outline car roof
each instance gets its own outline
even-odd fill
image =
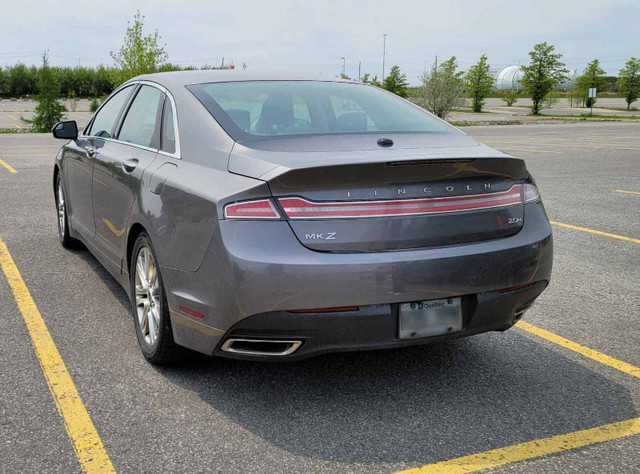
[[[279,81],[292,80],[318,81],[325,82],[354,82],[337,77],[308,75],[294,72],[270,71],[250,71],[239,69],[241,70],[197,70],[165,72],[142,75],[135,77],[130,81],[137,81],[144,80],[154,82],[160,84],[168,89],[172,89],[177,87],[203,83],[228,82],[257,81],[264,80],[281,80]]]

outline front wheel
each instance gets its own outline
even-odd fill
[[[157,260],[150,240],[147,234],[143,232],[138,237],[135,243],[132,255],[130,273],[130,282],[132,305],[132,314],[139,344],[145,358],[151,363],[157,365],[165,365],[174,362],[180,358],[182,351],[181,347],[174,342],[168,308],[161,275],[157,264]]]

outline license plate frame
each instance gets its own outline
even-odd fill
[[[456,333],[462,330],[463,319],[462,306],[462,298],[457,297],[432,300],[427,300],[404,303],[399,304],[398,317],[398,322],[399,340],[414,339],[437,336]]]

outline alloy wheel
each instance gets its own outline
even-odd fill
[[[146,343],[151,347],[155,346],[156,342],[158,338],[161,314],[160,291],[160,285],[155,261],[149,247],[144,246],[139,250],[136,261],[135,272],[135,299],[137,316],[141,333]]]

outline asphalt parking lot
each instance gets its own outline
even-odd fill
[[[552,284],[523,319],[525,323],[505,333],[492,333],[457,341],[405,349],[328,355],[288,364],[238,362],[195,356],[178,367],[156,368],[146,363],[139,351],[125,293],[86,250],[66,251],[58,243],[52,188],[52,160],[61,143],[43,134],[0,134],[0,277],[1,393],[0,418],[0,472],[77,472],[90,466],[125,472],[393,472],[417,468],[416,472],[465,472],[482,469],[515,472],[640,472],[640,123],[583,123],[579,124],[471,127],[464,130],[487,144],[524,158],[536,179],[554,227],[555,258]],[[57,373],[67,383],[64,394],[44,378]],[[67,401],[84,410],[64,410]],[[73,426],[84,430],[73,435]]]

